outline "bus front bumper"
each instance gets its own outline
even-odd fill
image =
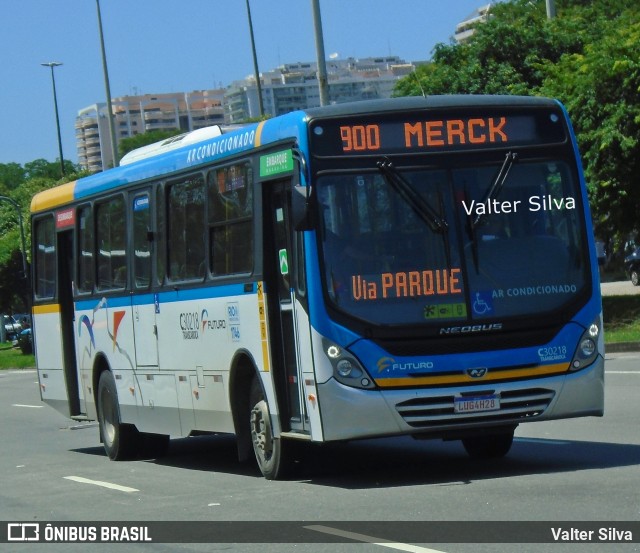
[[[602,416],[604,407],[604,358],[599,356],[593,364],[583,370],[550,377],[462,387],[422,388],[407,388],[391,390],[365,390],[347,387],[332,379],[318,386],[318,397],[322,415],[324,441],[334,441],[410,434],[425,437],[446,437],[447,433],[454,435],[462,431],[488,427],[513,426],[521,423],[587,416]],[[455,398],[462,394],[482,397],[493,396],[498,398],[499,409],[485,411],[456,413],[454,408]]]

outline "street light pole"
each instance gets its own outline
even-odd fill
[[[118,168],[119,162],[119,158],[118,154],[114,120],[112,106],[111,96],[105,48],[100,6],[99,0],[96,0],[97,13],[102,60],[105,88],[109,131],[113,156],[113,166]]]
[[[246,0],[246,6],[247,10],[249,27],[252,50],[254,68],[254,72],[256,81],[258,100],[259,112],[260,118],[264,117],[264,107],[263,102],[260,75],[258,67],[257,55],[256,50],[254,36],[251,13],[250,9],[249,0]]]
[[[553,19],[556,17],[556,13],[555,2],[554,0],[546,0],[546,4],[547,18],[549,19]]]
[[[51,71],[51,75],[52,83],[54,104],[56,123],[60,163],[61,171],[61,175],[64,176],[65,174],[62,146],[60,126],[58,109],[56,89],[54,73],[54,67],[64,65],[60,62],[49,62],[45,63],[41,63],[42,66],[49,67]]]
[[[327,73],[322,24],[320,11],[319,0],[311,0],[312,6],[316,47],[316,51],[318,70],[318,76],[320,100],[320,105],[325,106],[329,104],[329,94]]]

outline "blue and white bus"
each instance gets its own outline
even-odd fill
[[[265,478],[278,478],[287,469],[294,441],[319,443],[398,435],[461,440],[471,457],[499,457],[508,452],[519,423],[603,414],[604,348],[597,260],[585,184],[575,140],[565,109],[555,100],[519,97],[445,96],[365,102],[298,111],[255,124],[178,138],[131,155],[133,162],[42,192],[32,200],[34,323],[39,382],[43,401],[75,420],[99,420],[100,438],[110,459],[160,454],[171,438],[211,432],[236,434],[240,460],[254,455]]]

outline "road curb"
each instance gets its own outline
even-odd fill
[[[640,342],[621,342],[619,343],[615,343],[605,344],[605,352],[608,353],[631,352],[635,352],[640,351]]]

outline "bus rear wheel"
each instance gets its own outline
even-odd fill
[[[249,419],[251,439],[254,453],[259,468],[264,477],[269,480],[275,480],[284,476],[288,467],[288,452],[285,441],[274,437],[268,404],[258,378],[254,378],[251,386]]]
[[[137,452],[138,433],[134,426],[121,423],[117,392],[113,375],[110,370],[106,370],[100,375],[97,398],[97,405],[100,433],[104,448],[109,458],[116,461],[130,459],[136,456]]]
[[[463,438],[462,441],[464,447],[469,456],[474,459],[492,459],[504,457],[509,451],[512,445],[514,434],[514,430],[492,434],[483,435],[475,437]]]

